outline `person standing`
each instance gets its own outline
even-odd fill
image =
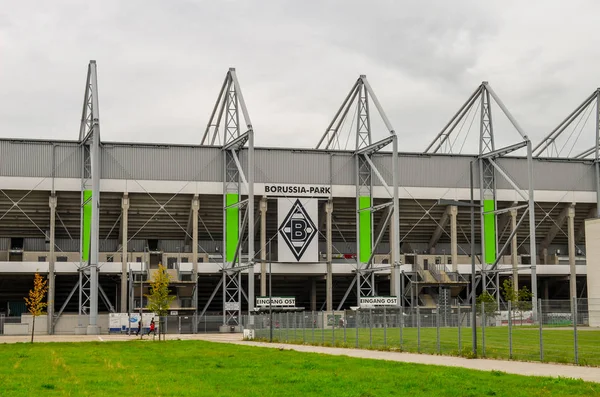
[[[142,324],[141,317],[138,322],[137,333],[136,331],[136,336],[139,336],[140,332],[141,334],[142,328]]]

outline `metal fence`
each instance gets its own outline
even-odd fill
[[[492,304],[478,304],[475,323],[473,328],[471,307],[455,306],[449,308],[386,308],[323,312],[276,312],[254,316],[254,337],[261,340],[290,343],[375,349],[473,357],[474,353],[479,357],[566,363],[600,366],[600,330],[588,327],[588,303],[586,299],[570,301],[539,300],[538,305],[538,317],[534,318],[531,308],[531,302]],[[473,329],[476,336],[475,353],[473,347]]]

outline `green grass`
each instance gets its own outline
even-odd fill
[[[600,395],[600,384],[560,378],[527,377],[495,371],[486,372],[454,368],[361,359],[246,346],[220,344],[198,341],[130,341],[122,342],[7,344],[0,346],[0,396],[64,395],[81,396],[304,396],[453,396],[587,396]]]
[[[429,327],[420,329],[420,344],[417,328],[404,328],[401,343],[400,328],[375,328],[370,331],[368,328],[359,328],[358,346],[355,327],[346,329],[344,338],[344,329],[301,329],[274,329],[274,341],[294,343],[304,343],[330,346],[353,347],[396,350],[434,354],[471,356],[471,328],[462,328],[459,346],[458,328],[440,328],[440,339],[438,351],[437,329]],[[482,357],[526,361],[540,361],[539,328],[514,326],[512,330],[512,355],[509,348],[509,329],[505,326],[485,328],[485,351],[483,344],[482,330],[478,327],[478,356]],[[551,329],[543,329],[543,362],[575,363],[573,330]],[[578,364],[590,366],[600,366],[600,331],[592,330],[578,331]],[[269,329],[257,330],[256,337],[266,341],[269,337]]]

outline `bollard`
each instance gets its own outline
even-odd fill
[[[512,307],[510,299],[508,302],[508,328],[509,348],[509,359],[512,359],[513,354],[512,353]]]
[[[540,298],[538,301],[538,312],[539,332],[540,356],[540,361],[542,362],[544,361],[543,348],[543,318],[542,305],[542,301]]]

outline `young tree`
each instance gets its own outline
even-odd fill
[[[486,291],[485,291],[477,297],[476,303],[477,311],[477,315],[481,315],[482,306],[483,304],[483,309],[487,318],[496,316],[497,303],[495,297]]]
[[[532,294],[525,285],[520,290],[515,290],[512,279],[508,279],[503,282],[503,288],[502,292],[505,299],[508,303],[510,300],[512,308],[515,312],[519,312],[521,319],[521,325],[523,320],[523,312],[530,310],[532,306],[531,301]]]
[[[33,318],[32,326],[31,339],[31,343],[34,343],[35,318],[43,313],[43,309],[47,306],[47,302],[42,302],[45,296],[48,289],[47,282],[48,284],[48,280],[44,280],[42,276],[41,276],[36,272],[34,276],[34,285],[33,289],[29,291],[29,297],[25,297],[26,305]]]
[[[162,333],[163,324],[162,317],[167,315],[171,303],[176,296],[169,296],[169,285],[170,277],[166,270],[165,266],[159,264],[158,271],[155,272],[152,280],[150,283],[150,293],[146,296],[148,299],[148,310],[155,313],[159,316],[159,340]]]

